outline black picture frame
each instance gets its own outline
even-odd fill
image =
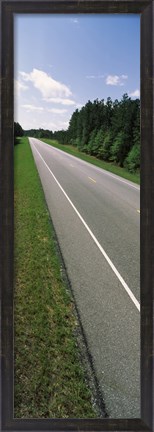
[[[1,316],[0,327],[1,347],[0,418],[2,431],[52,431],[154,431],[154,402],[153,398],[154,392],[154,340],[153,335],[154,327],[153,323],[154,301],[154,142],[153,138],[154,124],[153,110],[154,100],[154,60],[153,51],[154,29],[153,25],[154,9],[154,2],[150,0],[60,0],[15,0],[0,0],[1,26],[1,116],[0,135],[1,139],[0,148],[0,200],[1,204],[0,221],[0,270],[1,292]],[[141,212],[140,216],[141,226],[141,419],[135,419],[17,419],[13,419],[13,237],[14,233],[13,218],[13,92],[13,18],[16,13],[28,14],[63,13],[71,14],[86,13],[115,13],[140,14],[141,24]]]

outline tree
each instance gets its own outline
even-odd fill
[[[104,137],[104,130],[102,129],[100,129],[97,133],[96,137],[95,137],[93,149],[93,153],[95,156],[99,156],[100,154],[100,149],[104,148],[103,147]]]
[[[14,143],[16,146],[17,142],[18,144],[17,137],[22,137],[24,134],[24,132],[21,126],[18,122],[14,122]]]
[[[125,157],[125,134],[123,130],[121,130],[118,134],[111,147],[111,160],[117,163],[121,166],[123,166],[123,164]]]
[[[68,137],[69,141],[72,140],[72,144],[74,145],[75,140],[77,137],[77,125],[79,112],[77,108],[72,115],[72,116],[69,123],[68,133]]]
[[[81,113],[83,117],[82,116],[83,120],[82,135],[82,139],[80,145],[81,150],[84,148],[85,151],[85,146],[89,145],[88,144],[89,138],[90,140],[90,135],[94,127],[92,119],[92,105],[93,105],[91,101],[88,101]]]
[[[104,99],[100,100],[97,99],[92,102],[89,100],[80,110],[76,109],[73,113],[70,120],[68,129],[65,131],[57,131],[53,133],[53,138],[64,144],[71,144],[80,150],[95,156],[104,160],[112,160],[121,166],[124,166],[126,160],[126,165],[130,163],[130,159],[134,158],[139,149],[133,146],[140,146],[140,103],[139,99],[133,100],[125,93],[120,101],[117,100],[113,101],[109,96],[104,104]],[[50,132],[41,130],[44,136]],[[133,147],[133,151],[131,154],[130,152]],[[129,156],[127,161],[128,154]]]
[[[112,101],[113,100],[109,97],[108,96],[105,108],[105,123],[106,129],[109,129],[111,125],[112,113],[113,113],[112,104],[113,106]]]
[[[136,170],[140,168],[140,145],[136,144],[135,144],[130,151],[126,159],[124,164],[127,169],[131,172],[133,173],[137,171]]]
[[[104,136],[104,132],[102,135],[102,143],[101,141],[100,146],[98,152],[98,157],[104,160],[108,160],[110,159],[111,151],[112,140],[112,136],[110,131],[108,131]]]
[[[21,126],[18,122],[14,122],[14,135],[15,137],[19,137],[24,135],[24,132]]]
[[[96,154],[96,150],[97,144],[95,140],[96,140],[97,133],[98,133],[96,129],[95,129],[91,132],[89,141],[87,146],[85,147],[87,148],[83,151],[85,151],[89,154],[92,155]]]
[[[136,114],[134,122],[133,135],[133,144],[136,145],[140,145],[140,108],[139,104],[140,106],[139,100],[136,100]]]

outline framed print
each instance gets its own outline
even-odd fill
[[[1,116],[0,189],[1,211],[0,229],[1,247],[0,251],[1,299],[1,430],[46,431],[153,431],[153,395],[154,391],[153,368],[153,343],[154,217],[153,78],[153,22],[154,8],[152,0],[113,0],[83,1],[1,0]],[[139,55],[139,34],[135,30],[135,25],[140,31],[140,60]],[[139,161],[139,145],[141,141],[141,165]],[[133,80],[134,70],[138,89]],[[140,84],[138,74],[140,62]],[[139,188],[139,166],[141,170]]]

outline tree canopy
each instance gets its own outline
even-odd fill
[[[77,147],[79,150],[111,163],[115,163],[133,172],[137,171],[140,167],[140,99],[133,100],[125,93],[120,101],[117,100],[113,101],[109,96],[106,101],[97,99],[92,102],[89,100],[80,110],[76,109],[73,113],[69,122],[69,126],[67,130],[61,130],[53,132],[49,130],[40,129],[32,129],[24,131],[23,130],[19,123],[15,123],[15,136],[23,136],[21,135],[32,136],[38,138],[47,138],[56,140],[63,144],[69,144]]]
[[[130,171],[135,172],[140,166],[140,103],[139,99],[133,100],[125,93],[120,101],[116,100],[113,102],[109,96],[106,101],[97,99],[93,102],[89,101],[80,110],[76,109],[72,115],[67,130],[58,131],[53,133],[53,137],[58,140],[61,144],[70,144],[77,147],[80,150],[101,159],[127,167]]]

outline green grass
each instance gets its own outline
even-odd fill
[[[41,138],[41,141],[45,141],[44,142],[49,144],[70,154],[88,162],[101,168],[120,176],[135,183],[140,184],[140,177],[139,173],[131,173],[127,170],[124,168],[118,166],[111,162],[106,162],[102,160],[100,160],[93,156],[88,155],[80,151],[75,147],[71,145],[63,145],[58,142],[54,140]]]
[[[39,178],[27,138],[21,138],[15,148],[15,186],[14,191],[15,213],[15,255],[14,259],[15,271],[14,314],[14,342],[15,364],[14,390],[15,394],[15,418],[88,418],[97,417],[91,402],[91,394],[86,383],[83,369],[81,365],[75,335],[75,330],[78,324],[74,312],[74,306],[70,294],[61,278],[59,257],[56,252],[53,230]]]

